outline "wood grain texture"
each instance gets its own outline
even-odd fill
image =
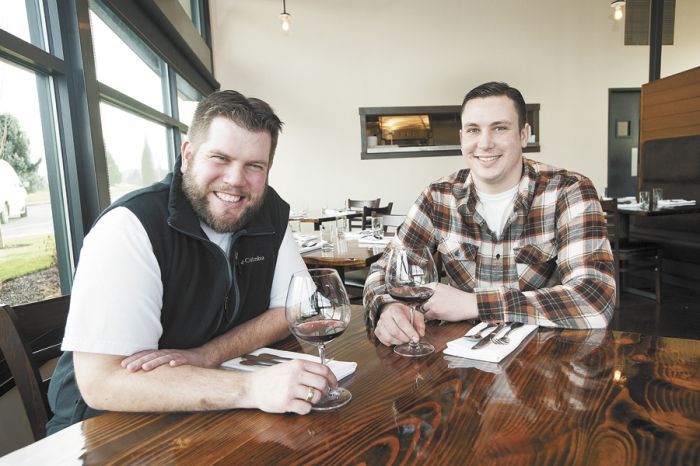
[[[364,326],[361,306],[354,306],[351,327],[327,348],[329,357],[358,361],[357,372],[342,383],[354,393],[350,404],[337,411],[305,415],[274,415],[252,410],[202,413],[154,414],[112,413],[82,422],[2,459],[38,464],[63,457],[89,464],[353,464],[382,465],[417,464],[563,464],[572,465],[698,464],[700,460],[700,342],[607,331],[541,330],[502,365],[486,365],[487,371],[463,366],[469,361],[441,354],[446,342],[463,334],[471,325],[462,323],[429,326],[426,337],[439,351],[425,358],[403,358],[374,341]],[[291,337],[278,346],[297,351],[303,348]],[[304,345],[303,350],[314,354],[314,349]]]
[[[339,240],[334,243],[334,250],[326,251],[318,249],[302,254],[302,257],[305,263],[310,266],[337,267],[366,267],[377,260],[381,255],[384,249],[384,245],[360,245],[357,240]]]
[[[700,66],[668,77],[651,82],[642,86],[640,114],[640,148],[644,148],[644,143],[648,140],[687,136],[700,134]]]

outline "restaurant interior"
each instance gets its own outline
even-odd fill
[[[700,1],[694,0],[481,1],[420,0],[5,0],[0,20],[0,158],[10,162],[20,181],[0,176],[0,341],[0,464],[140,462],[144,463],[319,464],[449,464],[474,462],[489,454],[488,464],[603,464],[616,457],[623,464],[698,464],[700,460],[700,201]],[[45,419],[46,385],[58,355],[74,276],[84,238],[102,211],[124,194],[161,180],[174,166],[198,102],[213,91],[229,88],[267,101],[284,123],[268,182],[291,206],[290,222],[307,266],[336,268],[348,292],[353,314],[349,330],[328,348],[341,360],[359,362],[346,384],[355,398],[338,412],[284,417],[246,410],[214,414],[99,416],[49,438],[33,419]],[[592,181],[601,199],[614,252],[618,296],[608,331],[538,331],[497,366],[466,365],[441,351],[472,326],[433,325],[426,334],[437,350],[429,358],[403,359],[376,342],[362,324],[362,289],[370,264],[378,259],[422,190],[433,181],[466,167],[460,149],[460,105],[467,90],[487,81],[503,81],[519,89],[525,98],[530,131],[524,157],[583,174]],[[364,245],[360,236],[378,215],[384,222],[382,239]],[[536,388],[550,383],[580,377],[587,382],[570,381],[534,400]],[[296,343],[292,337],[278,348],[316,354],[315,346]],[[544,419],[560,437],[541,432]],[[543,406],[550,410],[540,418],[530,414]],[[26,381],[15,371],[17,364],[27,369]],[[154,440],[125,440],[132,434]],[[407,380],[401,390],[390,382]],[[594,368],[596,358],[611,361]],[[674,387],[667,394],[658,384]]]

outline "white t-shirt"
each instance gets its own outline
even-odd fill
[[[141,350],[158,348],[158,342],[162,334],[160,318],[163,289],[159,267],[146,231],[135,215],[125,207],[118,207],[103,215],[85,238],[71,294],[71,303],[61,350],[120,355],[130,355]],[[270,308],[281,307],[285,305],[288,284],[294,272],[306,269],[291,231],[287,228],[277,258],[270,297]],[[229,250],[231,234],[218,234],[207,228],[207,236],[225,251]]]
[[[477,190],[477,194],[479,199],[476,209],[485,220],[490,230],[500,238],[504,227],[513,210],[513,203],[519,187],[517,184],[512,188],[504,192],[493,194],[488,194]]]

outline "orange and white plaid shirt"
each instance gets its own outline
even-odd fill
[[[480,320],[516,321],[550,327],[583,328],[606,327],[613,314],[615,289],[613,257],[607,235],[606,222],[593,184],[584,176],[523,158],[523,173],[510,215],[499,238],[490,229],[477,209],[478,198],[469,169],[464,169],[438,180],[425,189],[411,209],[392,244],[399,243],[414,247],[426,246],[440,256],[451,286],[476,294]],[[376,325],[382,305],[395,301],[387,294],[384,282],[384,270],[390,244],[380,260],[372,265],[363,291],[367,322]]]

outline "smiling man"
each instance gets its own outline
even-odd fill
[[[426,319],[456,321],[476,318],[487,321],[515,321],[553,327],[584,328],[606,327],[613,313],[615,288],[612,254],[606,233],[606,225],[596,191],[589,179],[579,174],[545,165],[522,157],[529,131],[524,100],[520,92],[504,83],[489,82],[468,92],[462,104],[461,150],[468,168],[431,183],[418,198],[397,235],[398,242],[415,247],[426,246],[440,257],[450,284],[438,284],[432,298],[423,306]],[[411,326],[408,307],[395,301],[386,293],[384,282],[385,255],[372,266],[365,286],[364,299],[368,321],[380,341],[388,346],[417,339],[425,330],[424,319],[419,315]]]
[[[199,104],[173,172],[160,182],[120,198],[102,214],[85,239],[75,277],[61,357],[51,382],[49,398],[54,415],[46,428],[51,433],[105,411],[185,411],[255,407],[270,412],[309,413],[311,404],[338,382],[325,366],[311,362],[293,361],[248,374],[216,369],[224,361],[279,340],[289,334],[283,310],[290,276],[305,267],[287,225],[289,206],[267,183],[282,122],[265,102],[229,90],[211,94]]]

